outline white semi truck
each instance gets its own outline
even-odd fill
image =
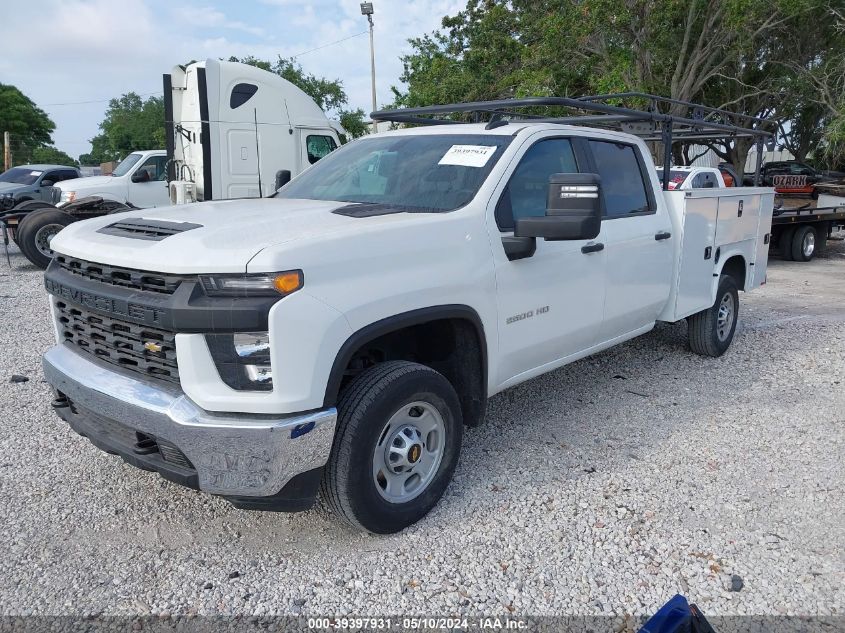
[[[311,507],[319,490],[334,512],[353,525],[377,533],[395,532],[422,518],[442,496],[458,463],[464,426],[482,423],[488,396],[652,330],[656,322],[688,320],[691,351],[712,357],[725,353],[735,335],[740,295],[765,283],[774,191],[769,188],[717,188],[670,191],[660,184],[645,139],[610,128],[620,122],[662,139],[758,133],[736,126],[569,99],[537,98],[373,113],[376,119],[432,124],[378,134],[346,144],[270,196],[133,211],[73,224],[54,239],[56,256],[45,273],[57,343],[44,354],[44,376],[55,392],[54,409],[61,418],[103,450],[178,483],[226,498],[240,508],[293,511]],[[549,105],[594,112],[584,120],[505,117],[498,111]],[[495,115],[488,123],[458,124],[436,116],[468,113]]]
[[[52,257],[51,240],[60,230],[74,221],[112,213],[130,208],[148,208],[188,202],[265,196],[278,188],[277,175],[288,180],[339,146],[338,130],[314,101],[295,85],[272,73],[244,64],[209,59],[183,67],[178,66],[164,76],[166,150],[148,150],[130,153],[118,166],[112,175],[73,179],[57,183],[54,203],[30,204],[12,216],[18,225],[13,237],[25,255],[36,265],[45,268]]]

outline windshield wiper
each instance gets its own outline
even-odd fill
[[[442,209],[429,208],[399,205],[384,203],[374,203],[361,202],[346,205],[333,210],[332,213],[349,217],[362,218],[401,213],[442,213]]]

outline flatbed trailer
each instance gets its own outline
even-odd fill
[[[772,221],[771,244],[783,259],[806,262],[811,260],[814,256],[825,248],[828,237],[836,230],[845,227],[845,188],[837,185],[826,187],[817,203],[809,202],[799,207],[785,207],[775,208]]]

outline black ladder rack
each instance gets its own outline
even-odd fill
[[[624,93],[585,96],[580,98],[562,97],[529,97],[376,111],[371,113],[372,120],[419,125],[444,125],[466,123],[449,117],[459,114],[469,115],[470,122],[480,123],[486,121],[488,130],[513,122],[530,122],[585,126],[622,131],[639,137],[646,141],[662,142],[664,147],[663,188],[668,189],[672,156],[671,147],[674,142],[689,143],[730,138],[754,138],[757,150],[754,183],[759,184],[764,142],[775,134],[763,128],[777,129],[777,122],[693,103],[639,92]],[[519,112],[519,108],[540,108],[545,107],[565,108],[579,113],[568,116],[546,116],[534,113]],[[632,99],[645,103],[644,110],[609,104],[610,100],[621,102]]]

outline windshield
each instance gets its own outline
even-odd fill
[[[29,185],[35,183],[38,178],[44,171],[34,170],[28,168],[16,167],[8,170],[0,175],[0,182],[5,182],[24,185]]]
[[[141,159],[141,154],[137,154],[133,153],[128,155],[112,172],[112,176],[119,177],[124,175],[129,172],[134,165]]]
[[[354,141],[331,153],[279,191],[278,196],[282,198],[336,201],[385,205],[432,212],[453,210],[467,204],[474,196],[510,141],[510,136],[486,135],[444,134],[388,136]]]

